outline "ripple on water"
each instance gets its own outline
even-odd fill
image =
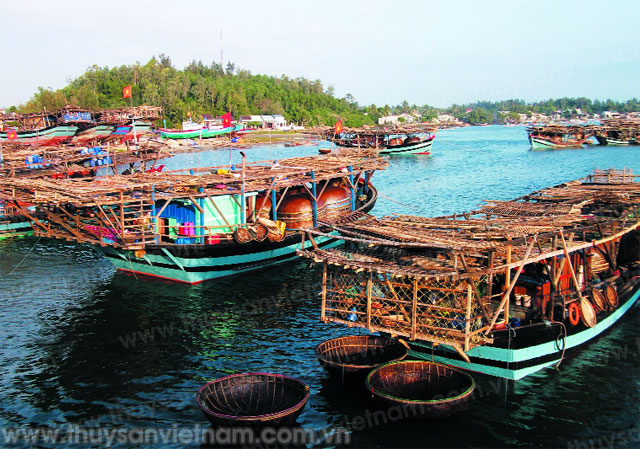
[[[299,420],[304,427],[319,430],[362,415],[374,408],[365,389],[347,392],[321,369],[313,351],[318,342],[362,331],[319,322],[319,281],[321,271],[303,261],[280,265],[265,270],[193,286],[159,282],[115,273],[111,265],[89,248],[63,242],[32,239],[0,240],[0,325],[5,337],[0,348],[0,425],[59,425],[67,421],[109,426],[160,426],[206,424],[194,402],[195,391],[207,381],[227,374],[250,371],[274,371],[298,377],[311,386],[311,400]],[[505,387],[504,381],[476,376],[482,394],[476,394],[469,410],[452,420],[425,424],[392,422],[352,433],[352,447],[432,447],[505,446],[566,447],[570,441],[609,436],[612,432],[640,426],[636,407],[640,400],[638,352],[639,313],[636,306],[625,321],[574,359],[564,361],[558,371],[551,369]],[[487,127],[439,131],[431,156],[393,158],[389,168],[372,178],[381,193],[375,214],[416,213],[431,216],[465,211],[476,207],[484,199],[510,200],[533,190],[587,175],[595,168],[630,167],[640,174],[638,148],[591,148],[574,151],[530,151],[523,127]],[[227,164],[229,160],[228,150],[183,155],[168,160],[166,166]],[[315,154],[316,147],[247,149],[248,160]],[[241,161],[237,153],[233,154],[235,164]],[[626,345],[628,353],[615,352]]]

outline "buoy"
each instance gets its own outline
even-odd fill
[[[580,321],[580,312],[578,304],[574,302],[569,305],[568,311],[568,315],[570,323],[574,326],[576,326]]]

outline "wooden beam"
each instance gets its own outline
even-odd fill
[[[566,243],[562,229],[560,229],[559,233],[563,246],[565,257],[569,266],[570,273],[577,293],[580,300],[583,300],[583,298],[579,284],[571,261],[569,256],[567,243]]]
[[[536,235],[534,236],[530,244],[527,249],[526,253],[523,259],[519,262],[519,266],[515,276],[508,290],[504,293],[503,298],[498,308],[495,313],[493,318],[486,333],[490,332],[496,322],[499,315],[506,303],[524,267],[527,262],[532,249],[535,244]]]

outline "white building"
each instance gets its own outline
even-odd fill
[[[261,128],[276,129],[290,129],[286,122],[285,118],[279,114],[273,115],[248,115],[242,116],[238,119],[238,123],[247,126],[255,126]]]
[[[416,123],[416,115],[407,113],[401,113],[403,114],[385,116],[378,118],[378,125],[397,125],[401,123]]]

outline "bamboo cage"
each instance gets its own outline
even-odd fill
[[[7,145],[4,144],[3,162],[0,166],[0,176],[29,178],[50,176],[57,177],[65,177],[70,174],[79,174],[89,171],[93,172],[100,168],[108,168],[115,174],[117,165],[141,163],[143,170],[149,160],[155,163],[162,158],[170,157],[172,153],[166,148],[152,145],[141,145],[137,148],[117,148],[101,147],[98,154],[90,152],[86,147],[56,146],[35,148],[27,145],[12,145],[6,150]],[[96,165],[96,159],[100,159],[100,164]],[[34,155],[38,157],[37,161],[34,160]]]
[[[434,218],[400,215],[378,218],[365,214],[356,221],[333,222],[331,226],[349,246],[350,250],[299,250],[299,255],[324,265],[321,319],[438,344],[448,344],[463,353],[474,347],[491,342],[491,330],[499,323],[505,323],[511,313],[524,308],[510,303],[533,294],[541,301],[536,305],[543,316],[553,317],[554,306],[581,300],[590,290],[600,272],[615,273],[621,237],[640,230],[640,185],[631,171],[597,170],[594,174],[584,179],[541,190],[512,201],[487,201],[478,209],[468,213]],[[533,278],[545,280],[526,291],[518,281]],[[329,235],[325,230],[307,230],[308,236]]]
[[[0,128],[4,129],[9,126],[14,126],[19,130],[24,131],[35,130],[45,128],[53,125],[65,123],[85,123],[94,122],[98,124],[119,124],[126,123],[133,118],[144,120],[156,120],[162,117],[162,107],[144,105],[112,109],[105,109],[98,111],[92,111],[71,105],[65,105],[59,109],[52,111],[43,111],[35,113],[26,113],[22,114],[16,113],[0,114]]]

